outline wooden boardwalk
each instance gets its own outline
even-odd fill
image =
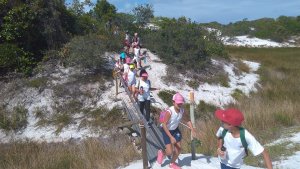
[[[127,94],[127,98],[122,98],[122,104],[128,115],[128,119],[133,122],[141,122],[146,125],[144,125],[146,129],[146,135],[147,151],[147,155],[149,163],[151,164],[156,161],[157,153],[158,149],[164,149],[164,144],[161,132],[159,127],[154,123],[147,125],[147,122],[145,118],[140,111],[138,104],[130,97],[129,91],[126,86],[125,88],[124,88]],[[133,126],[133,130],[141,137],[141,133],[140,129],[139,124],[134,124]],[[119,76],[119,80],[120,78],[123,85],[124,87],[125,85],[123,80]]]

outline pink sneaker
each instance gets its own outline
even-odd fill
[[[181,169],[181,166],[180,168],[177,164],[176,166],[176,163],[170,163],[169,168],[172,169]]]
[[[157,156],[157,160],[158,164],[162,164],[164,156],[163,151],[162,150],[158,150]]]

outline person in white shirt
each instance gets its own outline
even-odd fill
[[[175,162],[177,159],[181,151],[181,142],[182,136],[180,131],[178,127],[180,122],[182,121],[186,123],[192,131],[192,133],[194,137],[196,136],[194,128],[189,118],[188,113],[185,113],[185,111],[183,105],[185,101],[183,96],[179,93],[177,93],[172,97],[173,102],[173,106],[169,107],[164,117],[164,122],[160,125],[162,125],[162,132],[163,138],[165,145],[165,154],[164,154],[162,150],[159,150],[157,156],[157,160],[158,164],[162,164],[163,159],[165,155],[172,156],[172,158],[169,165],[169,168],[174,169],[182,169]]]
[[[243,114],[237,109],[231,108],[224,110],[216,110],[215,115],[222,123],[222,127],[219,128],[216,134],[218,138],[218,145],[217,152],[220,159],[221,169],[240,169],[243,164],[243,158],[247,156],[247,149],[249,149],[255,157],[256,156],[262,153],[267,169],[272,169],[272,164],[268,153],[263,147],[255,138],[255,137],[244,128],[240,127],[244,119]],[[247,147],[243,147],[242,138],[243,136],[246,142]],[[223,130],[226,130],[225,134],[223,134]],[[242,137],[242,131],[244,132]]]
[[[144,109],[145,111],[145,117],[148,123],[148,125],[151,125],[150,118],[150,97],[151,99],[150,91],[153,90],[159,90],[159,88],[155,88],[151,87],[151,83],[149,79],[148,78],[148,73],[145,71],[147,70],[142,69],[140,72],[140,78],[141,79],[137,80],[134,90],[134,98],[138,100],[141,113],[144,114]]]
[[[128,89],[130,92],[132,97],[134,96],[133,93],[135,87],[136,81],[136,74],[137,72],[135,68],[135,65],[131,63],[129,66],[130,70],[129,68],[128,75],[128,81],[127,83]]]

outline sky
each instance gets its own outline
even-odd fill
[[[154,11],[154,15],[157,16],[173,17],[177,18],[183,16],[190,18],[194,21],[201,23],[204,23],[216,21],[220,23],[226,24],[242,20],[246,18],[249,20],[253,20],[261,18],[268,17],[276,18],[281,15],[290,16],[296,16],[300,15],[300,0],[108,0],[108,2],[116,6],[118,12],[131,12],[134,7],[140,4],[145,4],[147,3],[153,5]],[[91,1],[96,2],[96,0]]]

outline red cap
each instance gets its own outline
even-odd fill
[[[243,121],[244,121],[244,117],[243,115],[238,109],[230,108],[231,109],[222,110],[220,109],[215,112],[215,116],[220,120],[227,123],[232,125],[235,126],[240,126]]]

